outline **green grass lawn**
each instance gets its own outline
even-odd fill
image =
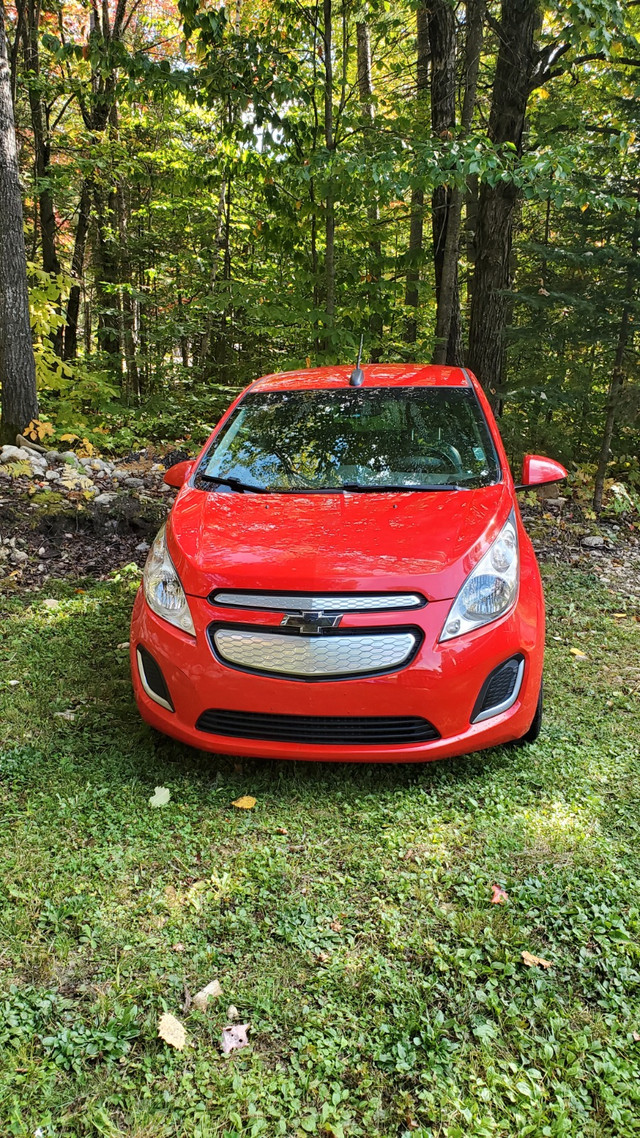
[[[205,756],[152,736],[133,708],[124,642],[137,577],[126,570],[106,582],[50,583],[35,596],[2,596],[0,718],[0,1134],[24,1136],[306,1136],[409,1138],[640,1135],[640,654],[640,626],[631,611],[587,575],[563,567],[545,570],[549,612],[546,722],[538,744],[421,766],[361,767],[244,761]],[[250,1026],[250,1048],[223,1057],[218,1042],[231,1003]],[[157,1019],[166,1009],[184,1022],[189,1043],[181,1053],[157,1039]],[[185,998],[218,977],[224,992],[206,1011],[183,1011]],[[156,784],[171,789],[171,802],[158,810],[148,806]],[[258,799],[253,812],[235,810],[230,802],[245,793]],[[523,965],[523,949],[550,960],[550,969]],[[508,902],[491,905],[492,884],[506,888]]]

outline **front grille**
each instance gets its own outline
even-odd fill
[[[278,676],[313,680],[377,674],[402,667],[413,657],[421,639],[420,630],[409,628],[372,631],[330,630],[321,635],[302,635],[294,631],[256,626],[214,626],[209,629],[210,639],[219,658],[224,662],[242,669]]]
[[[209,599],[212,604],[222,606],[276,612],[330,612],[341,613],[354,612],[358,613],[421,608],[427,603],[422,595],[410,593],[389,593],[385,594],[363,593],[325,593],[321,594],[262,592],[237,590],[231,591],[220,590],[211,594]]]
[[[486,679],[480,692],[470,721],[474,723],[498,714],[513,705],[519,693],[524,669],[524,658],[519,654],[504,662],[492,671]]]
[[[425,719],[417,717],[320,717],[249,712],[212,709],[202,713],[195,727],[204,732],[226,736],[266,741],[328,745],[406,745],[437,740],[440,736],[435,727]]]

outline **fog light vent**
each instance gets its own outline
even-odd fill
[[[524,658],[519,653],[501,664],[490,673],[483,685],[475,705],[471,719],[471,723],[476,723],[497,715],[507,710],[515,703],[520,690],[524,669]]]
[[[146,694],[155,702],[173,712],[175,709],[163,674],[157,662],[147,649],[142,646],[137,647],[137,660],[140,679]]]

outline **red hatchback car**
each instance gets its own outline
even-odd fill
[[[131,631],[131,664],[136,701],[145,720],[159,730],[199,749],[263,757],[341,761],[427,761],[536,737],[541,725],[545,603],[535,553],[520,519],[512,477],[496,424],[480,385],[465,368],[415,365],[376,365],[356,369],[332,367],[269,376],[252,383],[231,406],[195,461],[169,468],[165,481],[181,488],[167,522],[152,545],[134,607]],[[524,461],[523,485],[537,485],[567,476],[560,464],[530,454]]]

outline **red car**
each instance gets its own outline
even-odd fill
[[[231,406],[195,461],[171,466],[164,480],[180,489],[168,520],[153,543],[134,607],[131,631],[131,663],[136,701],[145,720],[159,730],[199,749],[262,757],[342,761],[426,761],[537,737],[541,721],[545,602],[536,558],[520,518],[513,481],[497,427],[480,385],[465,368],[415,365],[377,365],[361,368],[329,367],[269,376],[252,383]],[[556,462],[528,454],[521,481],[528,486],[564,479],[567,471]]]

